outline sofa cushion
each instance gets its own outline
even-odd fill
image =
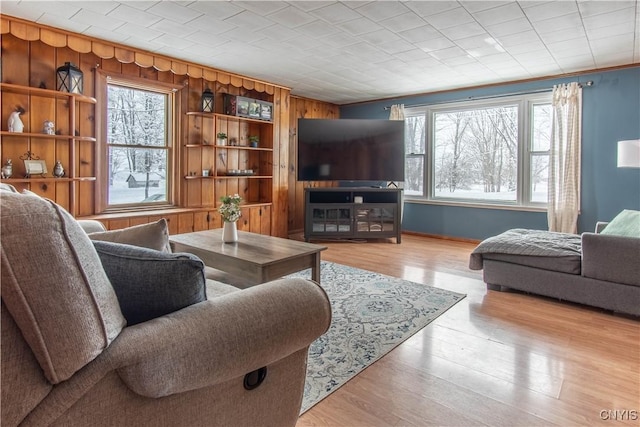
[[[606,226],[601,232],[601,234],[608,235],[615,235],[619,236],[640,238],[640,211],[630,210],[623,210],[610,222]]]
[[[89,237],[93,240],[98,240],[133,245],[165,252],[171,252],[171,248],[169,242],[169,238],[168,225],[166,219],[162,218],[156,222],[152,223],[133,226],[122,229],[99,232],[89,233]]]
[[[99,258],[89,238],[69,213],[53,202],[32,194],[22,194],[0,191],[0,209],[1,285],[2,299],[36,357],[48,380],[52,383],[58,383],[67,379],[102,352],[118,335],[125,324],[116,295],[103,269]]]
[[[207,299],[203,262],[195,255],[184,253],[169,253],[131,245],[100,241],[93,241],[103,266],[116,292],[123,313],[129,325],[140,323],[178,310]]]

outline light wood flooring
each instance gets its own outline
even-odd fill
[[[468,258],[475,244],[403,234],[402,244],[396,245],[394,239],[380,242],[316,242],[330,247],[321,254],[323,259],[466,294],[466,298],[300,417],[297,427],[324,426],[546,426],[640,425],[640,319],[616,315],[603,310],[521,293],[487,291],[481,279],[481,272],[468,270]]]

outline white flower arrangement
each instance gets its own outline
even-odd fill
[[[224,222],[234,222],[238,220],[241,216],[240,203],[242,202],[242,198],[237,194],[230,196],[226,195],[221,198],[222,205],[218,209],[219,212]]]

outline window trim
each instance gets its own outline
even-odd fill
[[[95,211],[99,213],[114,213],[147,211],[174,208],[178,207],[179,193],[179,169],[180,155],[179,144],[180,126],[179,113],[181,109],[181,98],[178,91],[183,88],[178,85],[134,77],[97,70],[96,77],[96,94],[98,101],[97,112],[96,132],[99,138],[96,149],[96,162]],[[158,203],[140,204],[132,204],[109,206],[108,201],[108,176],[109,146],[107,142],[108,84],[115,84],[130,88],[164,93],[168,96],[167,117],[167,144],[166,149],[168,153],[167,170],[167,201]]]
[[[551,91],[532,93],[491,98],[440,103],[416,107],[406,107],[406,116],[425,116],[427,130],[425,134],[426,138],[424,153],[410,153],[406,155],[405,164],[409,157],[423,156],[424,172],[423,181],[424,195],[405,194],[405,200],[411,203],[475,207],[514,210],[547,211],[547,203],[531,201],[531,164],[533,153],[542,153],[532,151],[531,140],[533,131],[530,127],[532,122],[533,106],[541,104],[551,104]],[[433,123],[435,112],[449,112],[502,106],[513,105],[517,106],[518,116],[518,137],[517,182],[518,188],[515,201],[503,201],[459,198],[434,197],[435,168],[433,163],[435,158],[434,129]]]

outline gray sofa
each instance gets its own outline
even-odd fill
[[[501,291],[512,289],[592,306],[640,317],[640,238],[584,232],[581,236],[568,234],[515,229],[485,240],[472,252],[469,265],[472,270],[483,270],[483,279],[488,289]],[[515,251],[503,250],[497,244],[493,249],[490,244],[515,234]]]

